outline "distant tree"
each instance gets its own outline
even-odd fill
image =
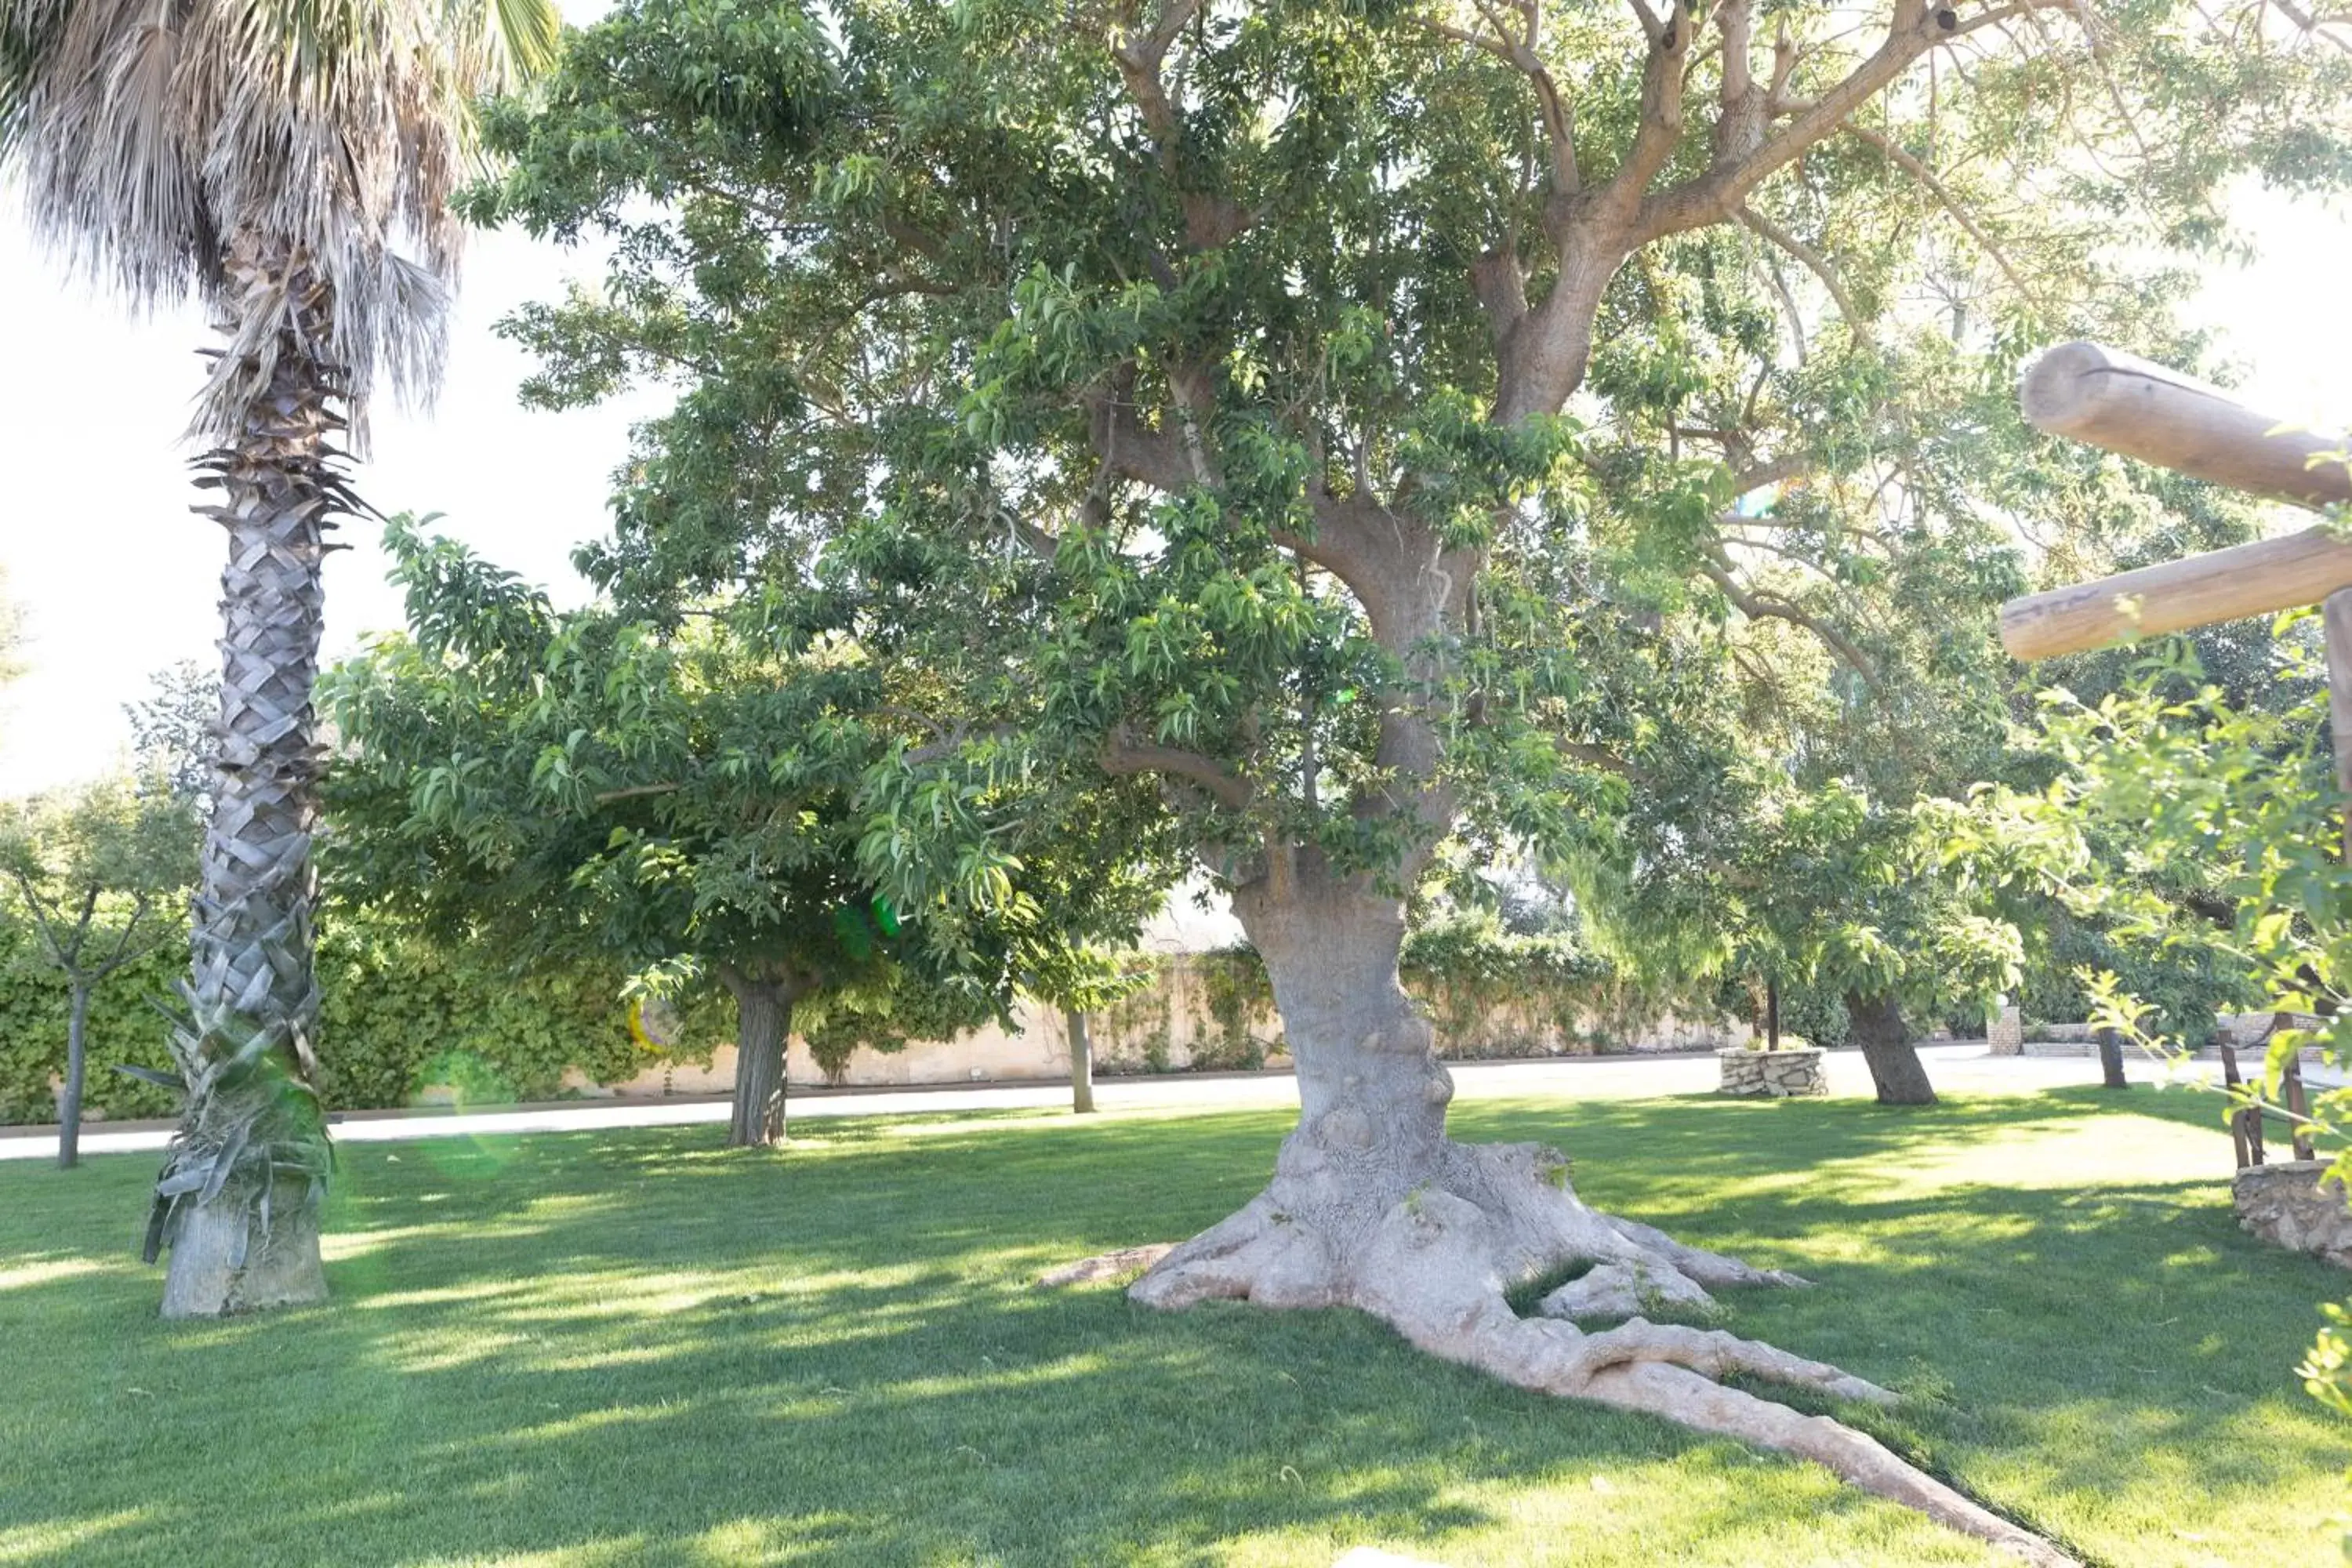
[[[161,790],[142,792],[128,778],[104,780],[73,792],[0,805],[0,867],[37,934],[42,958],[65,977],[70,992],[67,1064],[58,1103],[60,1167],[76,1165],[87,1063],[85,1034],[91,992],[106,979],[180,934],[176,909],[194,883],[198,824],[184,802]]]
[[[175,797],[191,805],[201,819],[210,815],[215,727],[221,712],[219,676],[192,660],[183,660],[150,675],[151,695],[122,707],[131,728],[133,754],[142,777],[156,780]]]
[[[0,568],[0,685],[23,674],[21,653],[24,637],[22,608],[7,591],[7,577],[5,568]]]
[[[424,395],[436,378],[464,231],[446,204],[455,184],[480,166],[471,105],[551,57],[559,26],[550,0],[392,0],[345,5],[299,0],[184,0],[165,11],[89,0],[0,0],[0,157],[22,189],[32,223],[78,269],[120,290],[133,309],[191,299],[212,311],[221,335],[188,434],[204,449],[194,464],[214,499],[199,510],[225,529],[221,688],[210,824],[192,923],[191,1041],[207,1061],[267,1063],[264,1070],[198,1074],[154,1199],[153,1252],[170,1248],[165,1315],[203,1317],[324,1298],[316,1223],[330,1157],[312,1084],[319,997],[313,965],[316,742],[311,695],[323,618],[323,564],[335,519],[355,508],[342,464],[379,384]]]
[[[669,632],[600,607],[558,615],[541,595],[450,543],[396,522],[386,534],[406,592],[411,635],[387,637],[332,677],[330,700],[346,748],[331,790],[337,889],[411,916],[452,940],[488,941],[518,953],[580,953],[625,963],[661,984],[699,981],[722,986],[736,1005],[738,1053],[730,1144],[772,1144],[785,1137],[785,1047],[801,1011],[821,1060],[837,1066],[854,1047],[947,1034],[995,1015],[1024,984],[1083,1001],[1074,932],[1125,941],[1150,905],[1135,895],[1115,839],[1082,872],[1036,824],[950,873],[978,898],[887,900],[859,856],[875,816],[866,780],[934,734],[934,722],[887,692],[877,667],[852,643],[803,617],[824,605],[776,596],[688,618]],[[979,787],[926,792],[910,809],[970,815],[998,809]]]

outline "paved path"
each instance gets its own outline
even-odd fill
[[[1717,1083],[1717,1067],[1712,1055],[1583,1058],[1451,1064],[1458,1100],[1550,1097],[1570,1100],[1638,1098],[1709,1092]],[[730,1120],[725,1100],[681,1099],[568,1102],[476,1114],[358,1112],[334,1118],[333,1136],[343,1142],[392,1142],[445,1137],[712,1123]],[[1068,1105],[1066,1083],[1045,1082],[795,1092],[790,1101],[793,1119],[889,1114],[937,1115],[982,1110],[1054,1110]],[[1288,1073],[1115,1077],[1097,1080],[1097,1102],[1104,1112],[1292,1108],[1296,1088]],[[1980,1041],[1920,1047],[1920,1054],[1938,1089],[1956,1093],[2021,1093],[2099,1081],[2096,1058],[1992,1058]],[[116,1128],[101,1123],[86,1126],[80,1148],[87,1154],[161,1150],[169,1136],[169,1127],[150,1123]],[[1871,1082],[1858,1051],[1831,1052],[1827,1066],[1832,1095],[1867,1095]],[[0,1160],[53,1158],[57,1149],[53,1129],[0,1131]],[[2135,1060],[2128,1068],[2136,1081],[2158,1076],[2153,1065]]]

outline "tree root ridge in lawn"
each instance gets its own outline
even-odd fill
[[[1436,1179],[1414,1185],[1377,1212],[1346,1198],[1347,1182],[1294,1138],[1274,1183],[1241,1211],[1171,1251],[1129,1290],[1137,1302],[1171,1310],[1217,1298],[1281,1308],[1355,1307],[1386,1321],[1423,1352],[1478,1368],[1515,1386],[1643,1413],[1816,1461],[1866,1492],[1900,1503],[2042,1568],[2079,1568],[2061,1547],[1969,1500],[1853,1427],[1719,1383],[1728,1374],[1759,1379],[1851,1401],[1892,1405],[1896,1394],[1840,1369],[1723,1331],[1650,1321],[1636,1314],[1644,1304],[1708,1307],[1711,1287],[1804,1284],[1804,1280],[1678,1243],[1651,1227],[1589,1209],[1571,1192],[1561,1155],[1536,1145],[1444,1145]],[[1542,1299],[1537,1318],[1519,1318],[1505,1297],[1508,1286],[1584,1263],[1591,1268]],[[1589,1331],[1566,1319],[1626,1317],[1614,1328]]]

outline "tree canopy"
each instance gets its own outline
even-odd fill
[[[892,785],[942,733],[857,644],[824,622],[825,596],[773,592],[661,626],[597,607],[567,613],[460,547],[395,521],[386,536],[406,590],[411,635],[386,637],[335,676],[331,702],[345,746],[331,798],[338,829],[331,869],[336,884],[454,940],[623,963],[654,987],[697,980],[724,985],[739,1008],[738,1142],[781,1138],[784,1037],[796,1021],[832,1061],[854,1046],[941,1036],[1000,1014],[1017,988],[1076,997],[1094,980],[1087,942],[1130,941],[1165,879],[1133,789],[1070,794],[1060,820],[1006,808],[1028,785],[1014,770],[961,784]],[[860,858],[877,812],[971,817],[978,853],[942,872],[969,896],[950,899],[905,873],[887,880]]]

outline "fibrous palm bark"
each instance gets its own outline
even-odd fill
[[[325,528],[349,502],[329,443],[382,381],[415,395],[432,388],[463,235],[448,199],[474,165],[473,102],[549,62],[560,24],[550,0],[312,5],[297,0],[0,0],[0,150],[20,179],[33,225],[84,269],[141,305],[192,298],[213,309],[228,338],[200,395],[190,434],[212,447],[197,463],[220,496],[205,511],[226,528],[222,753],[195,919],[187,1020],[173,1037],[188,1105],[152,1211],[147,1255],[174,1249],[164,1309],[171,1315],[216,1314],[320,1296],[316,1209],[329,1159],[310,1071],[318,1005],[310,970],[314,746],[310,690],[320,638]]]
[[[165,1316],[213,1315],[323,1299],[326,1289],[319,1255],[318,1197],[327,1170],[323,1122],[313,1084],[320,1001],[312,963],[315,876],[310,856],[320,759],[311,701],[325,608],[322,567],[335,518],[357,506],[335,468],[343,378],[332,357],[333,299],[307,254],[255,236],[231,246],[228,300],[246,308],[222,320],[230,354],[251,354],[257,384],[236,439],[196,460],[217,500],[198,510],[226,530],[228,560],[222,574],[223,683],[213,802],[194,908],[190,1026],[178,1032],[178,1054],[191,1100],[160,1187],[149,1248],[170,1247]]]

